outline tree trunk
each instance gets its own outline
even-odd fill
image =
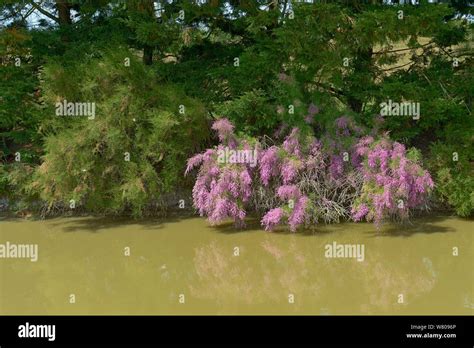
[[[71,20],[70,5],[66,0],[56,0],[56,6],[58,13],[59,24],[61,29],[61,41],[65,42],[65,43],[69,41],[69,37],[67,33],[67,29],[72,22]]]
[[[355,57],[354,62],[354,70],[356,74],[359,73],[364,74],[364,80],[367,84],[362,86],[358,85],[354,85],[350,87],[349,94],[347,100],[350,107],[354,112],[360,113],[363,109],[364,101],[359,98],[354,96],[351,92],[356,90],[359,92],[369,86],[373,83],[373,73],[372,58],[373,52],[372,47],[366,50],[362,50],[358,51]]]
[[[71,24],[70,8],[70,4],[67,1],[63,0],[56,0],[56,7],[58,11],[59,24],[62,26]]]
[[[156,22],[154,3],[154,0],[131,0],[127,3],[131,11],[135,11],[141,15],[146,21],[150,20]],[[153,55],[154,47],[146,44],[143,44],[143,64],[147,65],[151,65],[153,60]]]
[[[145,45],[143,49],[143,63],[146,65],[152,65],[153,57],[153,47],[146,45]]]

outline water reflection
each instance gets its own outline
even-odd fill
[[[177,218],[141,221],[88,218],[64,218],[41,221],[5,220],[1,223],[0,242],[37,243],[39,247],[39,260],[35,263],[17,259],[0,259],[0,314],[9,314],[284,314],[472,314],[474,293],[472,272],[473,254],[472,221],[445,217],[419,219],[409,226],[386,225],[379,233],[370,224],[345,224],[321,226],[294,234],[281,230],[270,233],[259,230],[258,223],[251,222],[247,229],[235,231],[229,223],[212,228],[201,218]],[[359,262],[354,258],[325,258],[325,245],[335,243],[340,244],[364,244],[364,261]],[[76,304],[69,303],[69,294],[76,294]],[[453,247],[459,248],[459,256],[453,256]],[[179,295],[185,295],[185,303],[179,303]],[[130,255],[124,256],[124,247],[129,247]]]

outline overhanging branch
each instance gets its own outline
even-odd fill
[[[30,2],[30,3],[34,8],[47,17],[53,20],[58,23],[59,23],[59,18],[48,12],[42,8],[32,0]]]

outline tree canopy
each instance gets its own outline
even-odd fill
[[[137,216],[154,210],[170,195],[191,190],[190,178],[183,178],[187,158],[218,141],[211,129],[212,120],[224,116],[232,122],[239,137],[270,137],[283,125],[289,129],[295,126],[320,138],[341,115],[351,116],[360,126],[387,132],[393,140],[420,150],[435,182],[437,201],[466,217],[474,212],[473,141],[474,120],[472,115],[474,93],[472,35],[469,1],[357,1],[223,0],[39,1],[4,2],[0,7],[0,99],[0,196],[10,199],[19,211],[40,200],[52,211],[67,206],[71,200],[87,211],[106,213],[131,212]],[[381,117],[381,104],[391,101],[420,103],[420,117]],[[56,104],[65,100],[71,102],[95,103],[95,117],[57,117]],[[314,122],[307,123],[307,108],[311,103],[319,109]]]

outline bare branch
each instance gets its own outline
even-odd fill
[[[420,45],[420,47],[411,48],[411,47],[404,48],[392,50],[386,51],[381,50],[381,51],[374,52],[373,54],[376,55],[391,53],[406,51],[410,50],[414,50],[425,47],[429,45],[435,43],[432,41],[428,42],[428,43]]]
[[[59,18],[48,12],[42,8],[32,0],[30,2],[30,3],[34,8],[47,17],[53,20],[58,23],[59,23]]]
[[[385,69],[381,69],[381,71],[388,71],[397,69],[402,68],[409,65],[416,63],[412,61],[408,62],[408,63],[398,66]]]

